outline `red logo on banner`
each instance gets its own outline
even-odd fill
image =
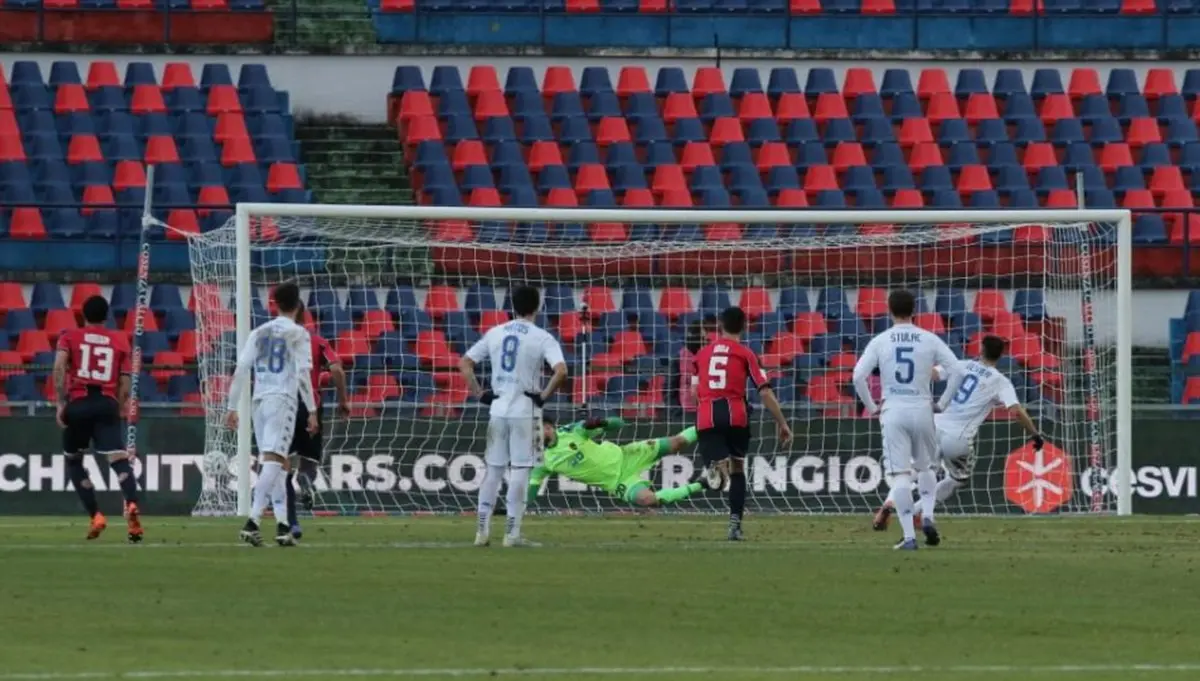
[[[1069,457],[1063,451],[1048,442],[1041,451],[1035,451],[1032,444],[1027,444],[1008,454],[1005,465],[1005,491],[1008,501],[1029,513],[1048,513],[1058,508],[1069,499],[1073,491],[1073,479]]]

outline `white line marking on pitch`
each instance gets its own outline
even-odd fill
[[[324,669],[269,669],[126,671],[0,673],[0,681],[72,681],[77,680],[245,678],[311,677],[445,677],[462,678],[499,676],[526,677],[647,675],[708,676],[732,674],[749,674],[806,676],[872,674],[953,674],[982,676],[1008,674],[1171,673],[1200,671],[1200,663],[1160,664],[1141,664],[1018,665],[844,666],[797,665],[793,666],[711,666],[513,668],[503,669],[469,668]]]

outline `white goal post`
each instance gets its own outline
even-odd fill
[[[857,310],[871,309],[866,292],[902,286],[924,293],[922,308],[945,295],[982,304],[982,295],[1007,296],[1008,306],[1023,289],[1045,305],[1045,318],[1020,331],[1030,343],[1054,356],[1054,365],[1029,380],[1029,395],[1055,395],[1036,405],[1035,417],[1077,464],[1068,468],[1075,481],[1057,502],[1042,506],[1042,480],[1033,480],[1034,501],[1014,501],[1030,485],[1005,463],[1024,443],[1017,427],[1001,425],[980,458],[996,488],[968,491],[960,513],[1132,512],[1131,467],[1131,213],[1127,210],[921,210],[911,211],[579,209],[269,204],[237,204],[235,217],[223,229],[189,236],[194,285],[232,293],[237,349],[245,343],[268,285],[294,277],[287,253],[266,254],[283,242],[291,248],[337,247],[345,251],[336,273],[332,261],[300,284],[307,291],[318,285],[336,288],[368,283],[383,291],[387,284],[359,279],[365,263],[374,277],[398,261],[378,254],[392,246],[456,249],[463,254],[502,252],[510,258],[591,258],[609,261],[712,251],[751,262],[775,253],[785,266],[764,279],[752,267],[741,272],[677,271],[669,281],[698,299],[730,281],[744,282],[778,306],[791,288],[805,287],[822,306],[827,290],[841,291]],[[750,475],[750,497],[765,489],[757,509],[787,512],[861,512],[887,493],[876,479],[861,501],[845,502],[846,490],[873,478],[860,457],[878,458],[878,451],[837,451],[871,441],[870,423],[839,397],[837,409],[813,401],[813,383],[796,356],[785,355],[778,368],[803,404],[797,407],[795,458],[763,456],[760,471]],[[469,481],[436,480],[417,489],[412,468],[365,485],[337,488],[339,471],[327,471],[329,489],[316,510],[353,513],[466,511],[475,504]],[[252,443],[249,393],[243,395],[237,439],[219,433],[224,394],[204,395],[208,424],[204,490],[197,514],[246,514],[250,504]],[[449,419],[432,428],[381,432],[372,410],[363,408],[354,442],[327,439],[327,447],[361,447],[400,460],[400,454],[439,453],[447,470],[448,450],[482,455],[482,441],[468,422],[481,422],[480,410],[450,404]],[[432,226],[449,222],[535,226],[654,224],[664,229],[659,241],[536,240],[481,243],[466,239],[440,240]],[[503,290],[511,280],[574,291],[632,281],[622,269],[550,274],[526,264],[499,272],[485,284]],[[1020,256],[978,246],[979,238],[1028,228],[1045,229],[1049,235],[1036,257],[1019,260],[1028,271],[1011,282],[1005,269]],[[774,237],[735,240],[674,239],[687,225],[779,225]],[[610,508],[593,493],[565,483],[550,504],[553,510],[603,510]],[[916,254],[937,249],[952,267],[893,265],[880,252]],[[206,391],[213,376],[233,369],[219,339],[200,361]],[[1078,477],[1085,472],[1106,476],[1115,499],[1107,500],[1100,484],[1091,485],[1094,496],[1085,500]],[[643,370],[641,386],[676,378],[658,364]],[[958,338],[964,354],[979,327],[940,330]],[[665,284],[637,282],[625,288],[647,287],[647,296],[662,296]],[[717,497],[683,510],[714,511],[724,507]],[[582,344],[597,336],[587,325],[604,320],[584,314]],[[583,355],[575,365],[594,375],[599,358]],[[987,275],[971,267],[992,256],[1001,258]],[[866,333],[883,323],[848,314]],[[854,353],[852,341],[815,365]],[[673,480],[693,472],[690,465],[662,472]],[[388,272],[411,282],[425,276],[417,272]],[[373,386],[369,361],[357,377]],[[772,331],[763,331],[762,344],[774,353]],[[457,282],[487,280],[478,270]],[[211,321],[198,309],[199,333]],[[829,453],[834,455],[818,465],[811,456]],[[579,409],[579,394],[562,411]],[[793,485],[790,495],[768,493]],[[969,307],[963,319],[979,324]],[[264,224],[273,234],[260,240]],[[790,317],[782,333],[792,334]],[[581,388],[586,403],[590,382]]]

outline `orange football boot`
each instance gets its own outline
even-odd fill
[[[97,538],[103,533],[107,526],[107,521],[105,517],[102,513],[98,512],[91,518],[89,531],[86,538],[89,540],[93,540]]]
[[[126,503],[124,513],[128,527],[128,541],[131,543],[139,543],[142,541],[144,532],[140,519],[140,509],[136,503]]]

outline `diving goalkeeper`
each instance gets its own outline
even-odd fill
[[[532,472],[529,496],[530,503],[535,499],[544,479],[554,473],[605,491],[631,504],[648,507],[670,504],[680,501],[704,489],[721,489],[724,485],[723,474],[717,469],[711,469],[702,474],[701,481],[674,488],[655,491],[642,475],[666,455],[679,452],[697,441],[697,431],[693,426],[671,437],[639,441],[623,445],[596,439],[601,435],[618,430],[626,423],[619,416],[576,422],[557,429],[553,421],[543,418],[544,462]]]

